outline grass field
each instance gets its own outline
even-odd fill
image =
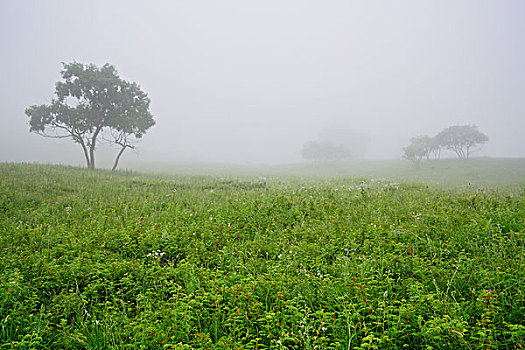
[[[341,163],[310,163],[279,165],[245,165],[227,164],[161,163],[157,162],[129,164],[129,168],[144,172],[155,172],[169,175],[173,173],[198,176],[204,174],[220,177],[275,177],[318,178],[351,177],[363,177],[400,182],[420,182],[441,187],[507,187],[525,186],[525,158],[474,158],[468,161],[464,161],[456,159],[447,159],[423,161],[420,169],[416,170],[410,161],[403,160],[395,160],[361,161],[357,160]]]
[[[0,164],[0,349],[399,349],[521,349],[525,341],[525,165],[523,160],[487,160],[426,162],[419,173],[410,168],[410,163],[362,163],[358,165],[266,168],[265,172],[243,169],[243,176],[236,176],[230,168],[204,176],[201,170],[183,169],[177,174],[141,174],[129,171],[114,172],[48,165]]]

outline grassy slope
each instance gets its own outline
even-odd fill
[[[183,343],[195,348],[338,348],[397,348],[407,344],[411,348],[516,348],[525,341],[525,263],[524,258],[525,194],[514,174],[510,172],[506,186],[442,188],[420,184],[365,180],[347,177],[298,179],[284,178],[263,179],[138,175],[130,172],[112,173],[54,166],[0,164],[0,342],[7,348],[183,348]],[[489,170],[486,164],[467,170],[478,173]],[[522,166],[511,162],[506,166]]]

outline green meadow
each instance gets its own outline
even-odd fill
[[[343,165],[304,165],[258,168],[167,166],[158,174],[123,171],[91,170],[53,165],[0,163],[0,349],[470,349],[522,349],[525,343],[525,159],[475,159],[465,162],[448,160],[423,162],[420,171],[413,170],[409,162],[359,162]]]

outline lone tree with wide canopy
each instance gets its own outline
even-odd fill
[[[57,138],[70,138],[81,146],[87,163],[87,168],[95,169],[95,154],[96,146],[101,140],[119,145],[120,149],[116,157],[113,169],[117,167],[119,159],[126,148],[134,148],[134,143],[144,135],[155,123],[149,109],[150,99],[140,88],[136,83],[123,80],[119,77],[114,65],[106,64],[100,68],[92,64],[86,65],[77,62],[63,63],[64,69],[60,72],[64,81],[56,82],[55,97],[49,105],[34,105],[26,109],[25,113],[29,118],[30,131],[46,137]]]
[[[481,132],[476,125],[454,125],[456,126],[451,126],[443,130],[435,136],[436,142],[438,144],[442,147],[455,152],[460,159],[468,160],[474,147],[484,144],[489,140],[488,136]]]

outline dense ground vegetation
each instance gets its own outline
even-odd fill
[[[0,164],[0,341],[2,349],[86,349],[124,348],[164,349],[399,349],[517,349],[525,343],[525,192],[522,186],[442,188],[416,183],[396,183],[351,177],[305,179],[295,178],[234,178],[144,175],[128,172],[113,173],[55,166]]]

